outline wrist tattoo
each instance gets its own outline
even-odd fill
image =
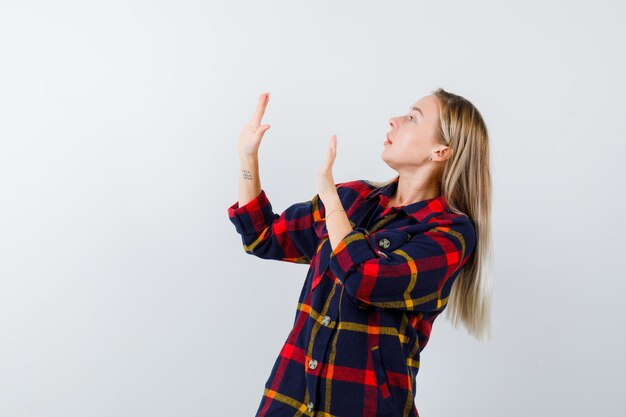
[[[248,180],[252,180],[252,176],[250,170],[244,169],[242,169],[242,175],[243,179]]]

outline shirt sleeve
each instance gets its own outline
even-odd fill
[[[449,225],[434,227],[425,232],[416,234],[394,250],[386,253],[380,250],[371,239],[368,230],[359,227],[348,233],[331,253],[329,267],[334,274],[343,284],[348,294],[359,302],[382,308],[387,308],[411,311],[435,311],[445,307],[453,281],[469,258],[476,244],[475,228],[468,220],[461,220]]]
[[[241,236],[245,252],[264,259],[270,259],[288,262],[310,264],[317,247],[319,239],[315,230],[315,224],[322,219],[320,211],[324,207],[317,193],[311,200],[293,204],[279,215],[273,212],[272,206],[264,190],[261,190],[258,196],[239,208],[239,202],[236,202],[228,208],[229,218]]]

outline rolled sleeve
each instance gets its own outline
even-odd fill
[[[310,200],[296,203],[291,205],[280,214],[273,213],[273,208],[263,189],[255,198],[239,208],[238,201],[228,208],[229,218],[242,238],[242,242],[245,252],[263,259],[269,259],[295,263],[301,263],[310,264],[315,253],[319,239],[316,232],[317,219],[320,219],[319,212],[320,202],[317,194]]]
[[[238,233],[242,235],[259,235],[271,224],[274,214],[271,204],[264,190],[262,190],[256,197],[240,207],[238,201],[228,208],[228,215],[230,220],[234,225]]]

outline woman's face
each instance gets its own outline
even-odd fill
[[[446,147],[436,140],[440,123],[438,102],[434,94],[420,99],[409,107],[407,113],[390,119],[390,130],[387,135],[391,143],[385,141],[382,153],[382,158],[388,165],[396,170],[403,166],[417,166],[427,163],[431,155],[435,158],[435,151]]]

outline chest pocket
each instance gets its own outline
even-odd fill
[[[400,247],[412,237],[408,232],[396,229],[382,229],[375,232],[366,232],[366,238],[369,245],[379,258],[389,258],[389,253]],[[325,226],[320,225],[316,230],[320,239],[326,239],[322,245],[318,249],[318,256],[316,267],[317,273],[323,273],[328,269],[330,253],[332,249],[328,237],[328,233]],[[323,278],[321,277],[313,280],[311,292],[317,287]]]
[[[388,257],[387,254],[402,246],[404,244],[410,239],[410,235],[407,231],[389,229],[391,230],[384,229],[368,234],[368,241],[372,249],[377,253],[379,257]]]

